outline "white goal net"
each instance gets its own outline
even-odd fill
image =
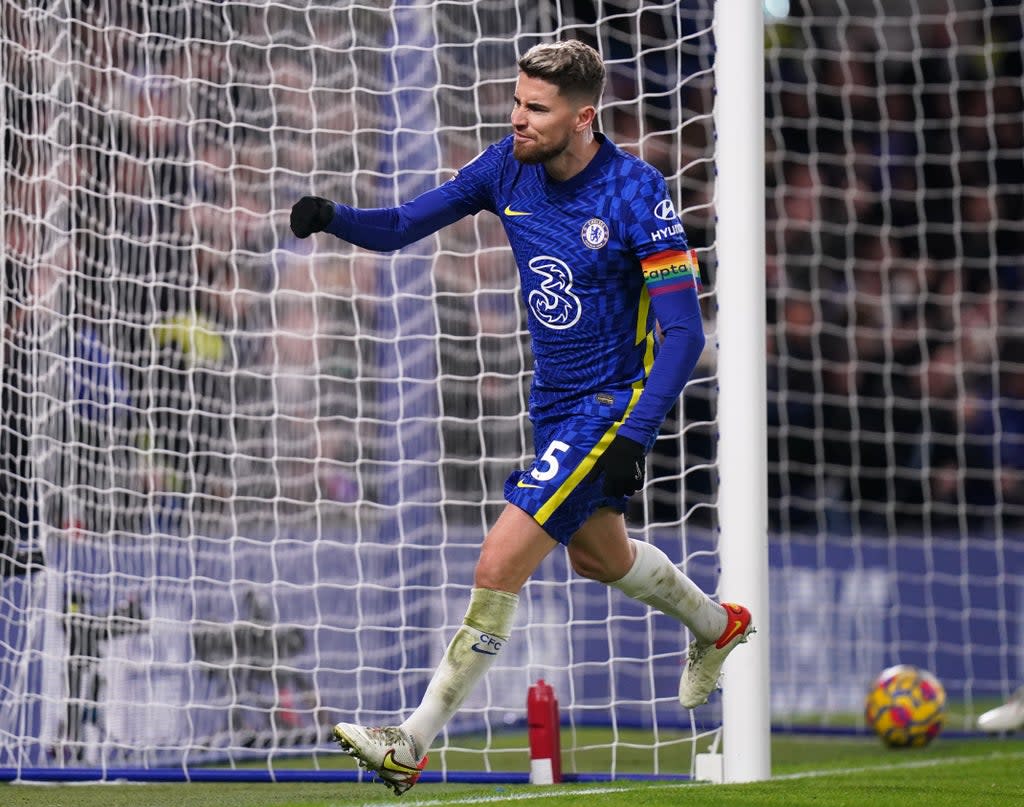
[[[441,182],[507,130],[516,58],[535,42],[573,35],[598,46],[610,72],[599,128],[665,173],[704,273],[709,349],[651,456],[648,487],[629,513],[631,534],[658,544],[711,593],[717,582],[713,61],[712,3],[171,0],[0,0],[0,106],[4,123],[0,447],[0,769],[181,767],[303,754],[313,769],[351,772],[327,741],[332,722],[392,723],[411,712],[466,608],[479,541],[502,505],[502,481],[531,452],[525,399],[531,361],[511,254],[496,219],[478,215],[398,253],[374,256],[327,237],[296,242],[287,226],[288,209],[308,193],[369,207],[395,204]],[[934,670],[971,720],[974,698],[1002,696],[1024,680],[1024,508],[1021,338],[1021,10],[1013,4],[918,1],[898,10],[852,0],[837,5],[796,2],[767,26],[770,544],[772,568],[772,713],[778,724],[858,725],[862,691],[883,665],[904,660]],[[557,552],[526,587],[512,643],[432,753],[431,770],[529,770],[523,733],[527,688],[540,677],[554,684],[562,710],[563,769],[584,774],[597,754],[603,775],[644,773],[689,774],[694,744],[720,724],[720,701],[687,714],[674,695],[688,636],[676,624],[570,572]]]
[[[558,36],[580,36],[602,49],[611,80],[601,125],[619,143],[658,164],[694,222],[694,244],[702,245],[709,193],[711,8],[662,3],[633,5],[385,2],[21,2],[3,1],[4,220],[3,465],[5,579],[0,614],[0,766],[184,767],[301,750],[317,766],[343,767],[327,739],[334,721],[393,722],[413,709],[466,607],[479,540],[502,504],[502,482],[530,451],[525,406],[530,360],[512,259],[497,221],[477,216],[395,255],[368,255],[329,237],[297,242],[288,229],[288,210],[310,192],[366,207],[395,204],[441,182],[507,131],[516,60],[531,44]],[[561,702],[567,753],[583,742],[602,747],[612,771],[623,728],[645,728],[650,772],[690,770],[689,726],[673,695],[685,640],[682,630],[571,576],[559,555],[527,587],[511,650],[439,742],[439,748],[477,747],[475,767],[527,771],[523,734],[527,689],[540,676],[554,684]],[[643,534],[683,560],[687,537],[678,463],[661,475]],[[602,739],[575,740],[574,727],[603,726]],[[497,733],[519,730],[521,740],[505,753]],[[666,435],[666,457],[678,452],[679,425]],[[686,731],[652,734],[659,721]],[[449,768],[443,751],[430,771]]]
[[[1020,3],[931,0],[882,4],[849,0],[832,9],[821,3],[792,3],[791,16],[767,28],[766,48],[768,207],[769,481],[774,621],[772,706],[777,723],[788,724],[808,715],[835,725],[837,713],[861,711],[864,688],[883,666],[912,663],[937,673],[953,703],[948,731],[972,730],[981,705],[1006,696],[1024,681],[1024,318],[1022,15]]]

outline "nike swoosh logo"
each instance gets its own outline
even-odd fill
[[[389,749],[386,753],[381,764],[382,769],[390,771],[409,775],[418,773],[420,769],[410,767],[398,762],[394,758],[394,749]]]
[[[512,209],[508,204],[504,210],[504,214],[509,217],[520,216],[527,216],[532,215],[530,212],[518,211]]]
[[[487,649],[476,642],[471,646],[471,650],[480,654],[491,655],[497,655],[497,652],[492,650]]]
[[[742,631],[743,624],[743,620],[734,620],[729,630],[716,642],[716,646],[720,648],[724,647]]]
[[[537,485],[523,482],[521,479],[517,484],[517,487],[524,488],[531,488],[538,489],[542,487],[541,485]]]

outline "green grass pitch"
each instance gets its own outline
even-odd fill
[[[714,785],[686,782],[563,784],[549,786],[420,784],[399,799],[377,783],[312,784],[308,783],[251,784],[0,784],[0,803],[6,807],[351,807],[355,805],[399,804],[403,807],[435,807],[517,803],[548,807],[576,807],[584,798],[588,807],[674,807],[687,803],[708,807],[865,807],[897,807],[926,804],[930,807],[955,807],[984,801],[985,807],[1008,807],[1024,804],[1024,738],[939,739],[926,749],[891,751],[872,738],[841,738],[776,735],[773,739],[773,780],[739,785]],[[579,770],[599,770],[579,751],[574,758]],[[518,770],[526,770],[525,758]],[[339,753],[342,763],[351,762]]]

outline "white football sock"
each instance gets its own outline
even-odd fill
[[[710,598],[674,565],[665,553],[652,544],[631,539],[637,553],[633,565],[624,577],[609,584],[629,596],[654,608],[686,625],[700,641],[715,642],[727,627],[727,616],[722,606]]]
[[[488,589],[474,588],[464,622],[451,641],[428,686],[420,705],[401,726],[413,739],[418,755],[422,758],[444,726],[459,709],[476,684],[491,666],[509,637],[519,598],[514,594]]]

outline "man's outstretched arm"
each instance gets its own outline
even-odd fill
[[[463,200],[450,193],[443,186],[423,193],[411,201],[396,207],[359,209],[316,196],[304,196],[292,207],[290,221],[292,232],[299,238],[306,238],[314,233],[324,231],[355,245],[374,251],[383,252],[398,250],[435,232],[477,210]]]

